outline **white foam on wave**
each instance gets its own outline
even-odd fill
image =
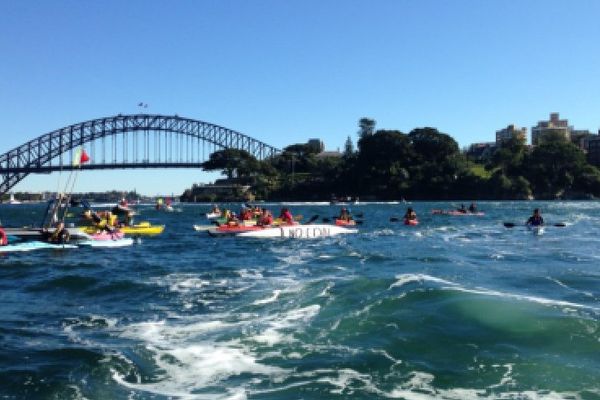
[[[265,299],[257,300],[252,303],[254,305],[261,305],[270,303],[275,302],[278,298],[281,292],[281,290],[277,289],[273,291],[273,295],[270,297]]]
[[[248,338],[257,342],[266,344],[270,346],[281,343],[289,343],[294,341],[292,334],[300,325],[305,325],[319,313],[321,307],[317,304],[291,310],[284,314],[268,317],[261,322],[266,324],[266,328],[257,334]]]
[[[409,283],[417,282],[421,283],[426,281],[439,283],[450,286],[441,288],[468,293],[505,298],[533,302],[538,304],[591,310],[596,312],[600,312],[600,308],[561,300],[557,300],[536,296],[509,293],[483,288],[467,288],[463,287],[458,284],[439,278],[424,274],[401,274],[396,276],[397,281],[392,284],[388,289],[404,286]]]
[[[567,285],[561,281],[555,278],[549,277],[547,277],[547,279],[566,289],[585,295],[585,296],[594,298],[594,296],[591,292],[587,291],[582,291],[571,287]]]
[[[273,376],[286,372],[281,368],[262,364],[251,350],[241,344],[237,340],[226,342],[216,340],[220,335],[225,334],[238,325],[247,322],[231,323],[222,322],[225,316],[213,315],[214,320],[195,320],[183,319],[176,322],[163,320],[138,323],[125,326],[120,336],[145,343],[145,349],[150,353],[157,372],[153,383],[128,382],[121,373],[113,371],[113,379],[120,384],[131,389],[167,396],[189,399],[246,399],[246,394],[243,388],[227,388],[227,393],[223,394],[221,382],[231,377],[246,374]],[[193,393],[203,389],[205,394],[199,395]],[[214,388],[215,392],[210,394],[205,392]],[[249,319],[256,316],[246,315]]]
[[[388,289],[396,287],[400,287],[413,282],[419,282],[419,283],[427,281],[446,284],[451,285],[456,285],[455,283],[439,278],[424,274],[401,274],[394,277],[398,280],[392,284]]]
[[[207,321],[199,321],[190,323],[170,324],[163,320],[159,321],[152,321],[130,324],[121,334],[122,337],[140,340],[157,346],[162,345],[167,346],[173,343],[187,341],[191,335],[197,336],[198,335],[225,329],[235,325],[217,320]]]
[[[243,268],[245,269],[238,270],[237,272],[241,278],[261,279],[263,276],[261,272],[257,270],[253,269],[251,270],[247,269]]]
[[[550,299],[542,297],[502,292],[483,288],[476,288],[472,289],[456,286],[451,289],[467,293],[479,294],[482,295],[499,297],[532,302],[544,305],[566,307],[571,307],[577,309],[585,309],[600,312],[600,308],[566,301]]]

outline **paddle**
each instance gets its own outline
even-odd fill
[[[398,222],[400,219],[397,217],[390,217],[390,222]]]
[[[331,221],[330,218],[325,217],[321,220],[326,223],[327,223]]]
[[[315,221],[319,218],[319,215],[315,215],[311,217],[307,222],[303,223],[303,225],[308,225]]]
[[[521,226],[520,224],[516,224],[512,222],[504,222],[503,225],[507,228],[512,228],[518,225]],[[554,223],[556,224],[548,225],[542,225],[545,226],[564,227],[566,227],[566,224],[564,223]]]

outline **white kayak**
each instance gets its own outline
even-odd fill
[[[311,225],[288,225],[248,231],[237,234],[234,236],[241,237],[266,238],[284,238],[307,239],[335,236],[341,234],[346,234],[357,233],[358,229],[352,229],[340,226],[325,224],[313,224]]]
[[[214,229],[215,227],[215,225],[193,225],[194,230],[197,231],[207,231],[210,229]]]
[[[534,226],[528,225],[528,229],[532,232],[534,236],[540,236],[544,234],[545,233],[545,229],[544,226],[540,225],[541,226]]]
[[[17,243],[4,246],[0,246],[0,253],[17,252],[23,252],[44,249],[70,249],[77,248],[77,246],[70,244],[55,244],[46,242],[38,241],[26,241],[28,242]]]
[[[133,245],[134,241],[132,238],[122,238],[115,240],[90,240],[78,242],[79,245],[84,246],[106,248],[122,247],[129,246]]]
[[[206,213],[206,218],[209,219],[213,219],[220,218],[222,215],[222,213],[218,212],[209,212],[211,213]]]

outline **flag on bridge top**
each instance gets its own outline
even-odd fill
[[[82,164],[87,162],[90,161],[90,158],[83,148],[78,148],[80,149],[77,149],[73,157],[72,163],[73,167],[80,167],[81,165]]]

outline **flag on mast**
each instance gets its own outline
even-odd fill
[[[73,167],[80,167],[82,163],[83,164],[91,160],[90,159],[90,158],[83,148],[78,148],[80,149],[77,149],[74,155],[72,162]]]

